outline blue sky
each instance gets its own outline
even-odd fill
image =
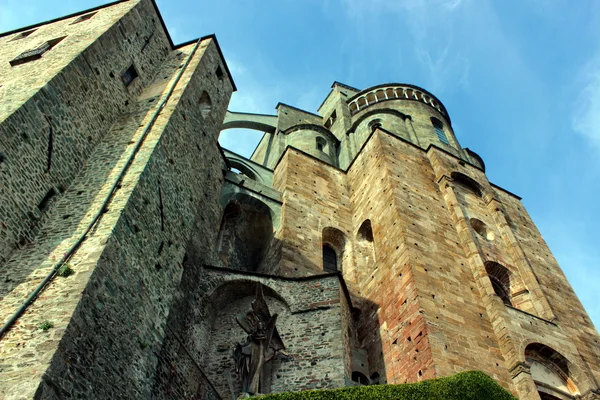
[[[278,0],[157,0],[175,44],[211,33],[216,34],[237,85],[230,110],[273,114],[276,103],[282,102],[315,112],[335,80],[360,88],[387,82],[404,82],[419,85],[435,94],[445,105],[451,116],[455,132],[462,145],[479,153],[485,161],[490,181],[519,195],[596,325],[600,327],[600,219],[597,209],[600,185],[600,1],[585,0]],[[99,5],[100,1],[78,0],[1,0],[0,5],[0,32]],[[222,133],[221,141],[224,146],[245,155],[252,152],[261,135],[254,132],[234,130]]]

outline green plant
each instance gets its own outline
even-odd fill
[[[321,390],[311,390],[298,392],[282,393],[273,394],[257,397],[257,399],[266,400],[381,400],[506,400],[518,400],[513,395],[484,373],[479,371],[471,371],[461,373],[448,377],[423,381],[418,383],[399,385],[387,385],[357,386],[337,389]]]
[[[59,269],[57,273],[58,276],[63,277],[67,277],[73,274],[74,272],[69,263],[64,263]]]
[[[54,327],[54,324],[51,322],[47,320],[44,320],[40,325],[39,329],[43,330],[41,331],[46,331]]]

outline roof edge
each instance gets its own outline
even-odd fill
[[[53,23],[78,16],[102,9],[110,7],[118,4],[123,3],[130,1],[131,0],[117,0],[112,2],[77,12],[49,20],[44,21],[9,31],[0,33],[0,37],[4,37],[9,35],[23,31],[30,30],[45,25]],[[151,0],[155,8],[157,9],[155,2],[155,0]],[[162,18],[159,13],[159,18],[162,23]]]

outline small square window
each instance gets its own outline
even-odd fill
[[[124,71],[121,75],[121,78],[126,87],[127,86],[128,86],[139,76],[136,69],[136,68],[132,65]]]
[[[22,39],[27,37],[37,30],[36,29],[32,29],[27,31],[21,32],[14,37],[11,41]]]
[[[75,24],[91,19],[96,13],[97,12],[93,12],[81,16],[71,23],[71,25]]]

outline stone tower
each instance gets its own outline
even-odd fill
[[[487,181],[483,159],[457,142],[446,107],[429,92],[408,84],[387,84],[361,90],[336,82],[316,114],[279,103],[276,115],[245,114],[225,111],[235,87],[214,35],[174,46],[153,0],[125,0],[0,35],[0,309],[0,398],[213,399],[238,397],[243,387],[233,355],[236,345],[248,338],[235,319],[247,312],[257,292],[263,293],[285,349],[271,356],[261,369],[260,392],[277,392],[365,384],[413,382],[475,369],[484,371],[522,399],[600,399],[599,335],[517,196]],[[237,126],[266,132],[250,159],[218,147],[219,131]]]
[[[265,258],[258,270],[287,277],[303,277],[338,270],[347,288],[350,314],[344,316],[342,333],[345,350],[345,376],[359,383],[402,383],[443,376],[470,369],[483,370],[523,399],[600,398],[598,382],[600,375],[599,335],[517,196],[487,181],[484,162],[475,152],[461,147],[453,131],[448,111],[434,95],[413,85],[390,83],[361,90],[336,82],[316,114],[279,103],[276,116],[228,113],[223,128],[242,127],[267,131],[250,160],[226,153],[242,175],[227,175],[226,186],[263,201],[278,222],[273,244],[281,254],[276,260]],[[268,186],[278,192],[276,197],[262,188]]]

